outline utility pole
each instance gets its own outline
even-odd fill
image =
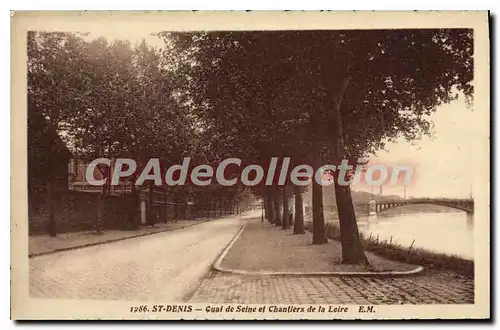
[[[404,200],[408,199],[407,198],[406,189],[406,185],[404,185]]]

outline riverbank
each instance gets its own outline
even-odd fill
[[[360,233],[361,240],[365,251],[373,252],[377,255],[396,261],[422,266],[428,269],[443,269],[450,270],[463,275],[470,276],[474,276],[474,261],[461,258],[457,256],[438,253],[422,248],[408,247],[388,241],[379,241],[377,237],[370,236],[368,237]],[[325,223],[327,236],[337,241],[340,241],[340,229],[337,223],[331,222]],[[307,230],[311,230],[312,222],[306,222],[305,226]]]
[[[312,245],[312,235],[309,231],[302,235],[294,235],[292,229],[285,230],[267,223],[263,223],[258,219],[250,219],[239,236],[228,247],[227,254],[221,256],[223,262],[213,267],[219,271],[211,272],[203,281],[188,302],[218,304],[229,303],[236,304],[316,304],[337,305],[341,304],[364,305],[388,305],[413,304],[417,305],[442,304],[474,304],[474,278],[446,270],[426,269],[419,273],[402,276],[378,276],[317,274],[323,272],[367,270],[353,265],[341,265],[341,250],[339,241],[330,239],[327,244]],[[366,255],[373,265],[385,268],[395,262],[367,251]],[[291,276],[282,272],[301,272]],[[262,272],[275,273],[271,276],[264,276]],[[416,266],[409,265],[408,270]]]
[[[385,217],[390,217],[403,215],[422,214],[456,214],[463,213],[464,211],[444,206],[437,205],[417,204],[391,208],[383,211],[378,214]],[[338,215],[336,207],[326,206],[324,208],[324,215],[325,221],[338,221]],[[359,206],[354,205],[357,218],[364,217],[368,217],[368,211],[364,208],[359,208]]]

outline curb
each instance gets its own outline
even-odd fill
[[[206,222],[216,220],[220,218],[215,219],[211,219],[205,220],[195,223],[175,228],[169,228],[164,230],[152,232],[136,234],[136,235],[129,236],[97,242],[90,243],[82,245],[74,246],[46,251],[35,253],[28,254],[28,258],[31,258],[46,255],[54,254],[60,252],[79,249],[100,245],[121,241],[134,238],[162,233],[170,231],[178,230],[182,229],[201,224]]]
[[[313,276],[324,276],[347,277],[402,277],[421,273],[424,269],[424,267],[420,266],[408,271],[394,271],[372,272],[369,271],[365,272],[284,272],[262,271],[250,271],[225,268],[221,266],[222,261],[244,230],[248,221],[247,219],[233,239],[229,243],[215,262],[212,267],[215,270],[222,273],[237,275],[258,276],[288,276],[292,277]]]
[[[247,224],[248,220],[245,220],[245,221],[237,233],[228,244],[224,249],[223,251],[218,257],[212,266],[213,269],[220,272],[224,272],[228,269],[226,269],[220,266],[221,263],[233,245],[242,233]]]

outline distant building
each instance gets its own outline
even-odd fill
[[[99,193],[103,190],[101,186],[94,186],[88,183],[86,179],[86,173],[89,162],[77,158],[73,158],[68,161],[68,171],[70,180],[69,183],[69,189],[76,191],[82,191],[95,193]],[[126,193],[130,193],[132,189],[132,182],[121,182],[117,185],[111,186],[109,191],[110,195],[118,195]],[[101,173],[93,166],[92,170],[96,179],[102,178]]]

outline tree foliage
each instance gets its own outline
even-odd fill
[[[214,164],[227,157],[241,158],[245,164],[254,163],[266,164],[271,157],[292,157],[292,165],[307,163],[317,168],[338,158],[366,156],[383,148],[386,143],[401,136],[411,141],[430,131],[429,115],[441,105],[455,99],[461,94],[471,103],[473,94],[473,31],[462,29],[265,31],[160,33],[156,35],[164,41],[162,49],[154,48],[143,42],[133,46],[128,41],[95,39],[80,34],[32,32],[28,33],[28,114],[36,114],[61,135],[74,154],[84,158],[109,157],[131,157],[139,160],[157,156],[167,163],[178,163],[185,156],[190,156],[201,162]],[[359,241],[355,216],[349,189],[335,185],[345,262],[359,262],[365,260]],[[283,198],[299,193],[302,189],[286,189],[258,186],[253,188],[253,193],[265,198],[270,221],[281,224],[280,210]],[[248,189],[240,185],[227,188],[215,185],[210,193],[221,201],[235,203],[248,199]],[[322,190],[314,187],[314,242],[324,243],[324,222],[322,218]],[[203,187],[172,188],[174,195],[209,199]],[[285,215],[283,227],[288,228]]]
[[[257,161],[273,156],[290,156],[308,161],[316,167],[335,158],[364,156],[383,148],[386,142],[402,136],[411,141],[430,131],[429,115],[440,105],[452,101],[461,93],[471,102],[473,93],[473,59],[472,30],[454,29],[420,29],[414,30],[293,31],[200,32],[186,33],[164,33],[159,35],[179,50],[179,58],[190,58],[181,67],[189,78],[185,95],[192,103],[196,114],[206,125],[216,152],[225,155],[242,156]],[[356,255],[344,255],[344,261],[357,262],[366,260],[360,247],[350,191],[336,186],[337,202],[344,204],[338,211],[344,236],[349,238],[343,243],[344,250],[360,250]],[[315,223],[322,224],[321,196],[316,196],[315,216],[321,217]],[[324,227],[313,231],[319,235],[324,235]],[[325,241],[319,237],[314,237],[319,242]],[[319,195],[320,190],[312,189]]]

